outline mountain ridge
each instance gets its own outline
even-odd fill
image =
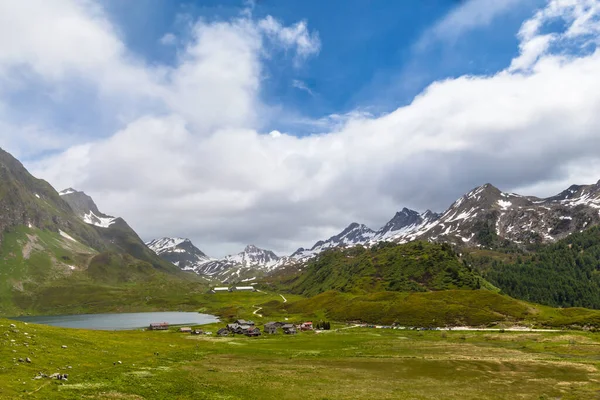
[[[526,196],[502,191],[489,182],[474,188],[453,202],[444,213],[436,213],[429,210],[420,212],[404,207],[377,231],[357,222],[352,222],[338,234],[318,241],[310,248],[300,248],[290,255],[279,257],[267,257],[264,261],[244,262],[244,257],[239,254],[205,262],[201,268],[193,268],[197,273],[215,276],[231,270],[238,274],[246,268],[244,276],[252,275],[252,270],[259,275],[281,267],[304,263],[328,249],[352,247],[360,245],[369,247],[381,242],[405,243],[417,240],[433,242],[447,242],[459,247],[492,247],[512,245],[525,247],[543,243],[551,243],[591,226],[600,225],[600,182],[589,185],[573,185],[556,195],[544,199],[533,196]]]
[[[226,256],[219,259],[209,257],[199,249],[188,238],[175,238],[166,237],[147,241],[146,245],[159,256],[186,271],[192,271],[202,276],[222,281],[252,279],[262,276],[278,266],[280,258],[272,251],[259,248],[254,245],[247,245],[242,252]]]

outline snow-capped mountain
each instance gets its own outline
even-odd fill
[[[66,201],[73,210],[84,222],[101,227],[107,228],[116,222],[117,218],[101,213],[92,198],[83,192],[69,188],[59,192],[62,199]]]
[[[184,270],[194,270],[200,265],[212,259],[209,257],[196,247],[189,239],[179,238],[159,238],[146,243],[149,248],[162,258],[170,262]]]
[[[460,246],[491,246],[509,242],[519,245],[551,242],[594,225],[600,225],[600,181],[593,185],[574,185],[557,195],[544,199],[503,192],[490,184],[479,186],[458,199],[441,215],[428,210],[422,213],[405,208],[395,214],[393,218],[376,232],[363,224],[352,223],[339,234],[317,242],[309,249],[300,248],[290,256],[278,257],[272,252],[249,246],[241,253],[220,259],[202,259],[203,252],[192,267],[187,267],[200,274],[224,280],[237,281],[259,277],[281,267],[301,263],[314,257],[324,250],[338,247],[371,246],[382,241],[403,243],[415,240],[422,240],[453,243]],[[178,248],[184,239],[166,239],[151,246],[158,255],[167,254],[163,249]]]
[[[291,255],[291,259],[300,260],[311,258],[323,251],[327,249],[338,247],[349,247],[361,244],[365,244],[372,240],[377,233],[363,224],[352,223],[338,235],[333,236],[328,239],[323,241],[319,241],[309,249],[300,248]]]
[[[289,257],[297,261],[309,259],[327,249],[339,247],[350,247],[358,245],[362,245],[369,246],[382,241],[399,241],[411,236],[428,226],[439,218],[440,214],[434,213],[428,210],[424,213],[420,213],[403,207],[403,210],[395,214],[395,216],[378,231],[374,231],[363,224],[353,223],[340,233],[326,240],[317,242],[312,248],[308,249],[300,248]]]
[[[406,240],[427,227],[439,219],[441,215],[428,210],[422,213],[405,208],[399,212],[383,227],[378,231],[375,236],[370,242],[372,244],[382,241]]]
[[[240,282],[239,281],[256,279],[256,277],[262,276],[278,266],[280,258],[272,251],[261,249],[253,245],[248,245],[242,252],[219,259],[212,259],[195,247],[189,239],[177,238],[161,238],[148,242],[147,246],[161,257],[185,270],[191,270],[200,275],[224,281]]]
[[[338,235],[324,241],[319,241],[310,249],[300,248],[289,257],[282,258],[286,263],[304,261],[318,255],[322,250],[338,247],[349,247],[359,245],[370,246],[382,241],[389,241],[403,243],[415,240],[423,240],[453,243],[462,246],[488,246],[507,241],[518,244],[542,243],[555,241],[590,226],[600,224],[600,181],[593,185],[574,185],[557,195],[546,199],[503,192],[490,184],[483,185],[472,190],[457,200],[441,215],[428,210],[422,213],[405,208],[399,212],[383,227],[376,232],[363,225],[353,223]]]
[[[600,182],[594,185],[580,186],[575,185],[555,196],[544,199],[503,192],[490,184],[486,184],[474,189],[459,199],[434,223],[425,230],[418,233],[417,238],[435,241],[447,241],[469,246],[489,245],[504,240],[518,244],[553,242],[587,227],[600,224]]]
[[[276,264],[279,258],[274,252],[267,250],[261,249],[253,245],[248,245],[243,252],[224,258],[227,260],[245,267],[260,267],[270,269]]]
[[[199,266],[195,271],[200,274],[210,276],[218,279],[222,281],[235,281],[250,280],[264,275],[278,266],[279,257],[271,251],[262,249],[252,245],[248,245],[243,251],[237,254],[227,256],[221,259],[209,261]]]

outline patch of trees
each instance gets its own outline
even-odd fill
[[[316,329],[321,330],[329,330],[331,329],[331,325],[330,322],[326,321],[319,321],[315,326]]]
[[[473,258],[470,263],[480,268],[485,278],[498,287],[505,293],[516,298],[557,307],[573,307],[600,308],[600,228],[595,227],[580,233],[576,233],[556,243],[539,247],[536,252],[523,254],[508,260],[489,257]]]

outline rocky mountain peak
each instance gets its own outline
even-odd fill
[[[422,214],[422,218],[428,220],[433,220],[438,218],[442,215],[441,214],[432,212],[432,211],[428,209]]]
[[[468,193],[462,197],[466,200],[477,201],[494,201],[502,197],[503,192],[499,189],[489,183],[485,184],[475,188]]]
[[[161,254],[174,248],[187,241],[189,242],[189,239],[182,238],[178,238],[162,237],[164,238],[155,239],[151,241],[146,243],[147,246],[154,251],[157,255],[161,255]]]
[[[69,204],[77,216],[87,223],[90,224],[105,228],[109,227],[116,222],[117,218],[105,214],[100,211],[92,198],[82,191],[78,191],[72,188],[68,188],[59,193],[62,199]]]
[[[257,247],[254,245],[247,245],[243,252],[236,254],[238,255],[229,256],[227,257],[233,260],[238,260],[243,263],[254,264],[261,264],[266,263],[266,264],[277,261],[279,258],[275,253],[269,250],[265,250]]]
[[[195,246],[189,239],[184,238],[180,238],[162,237],[164,238],[155,239],[145,244],[151,249],[151,250],[165,260],[170,262],[183,270],[193,270],[204,263],[211,260],[208,256]]]
[[[246,253],[258,253],[264,251],[253,245],[247,245],[244,250],[243,252]]]

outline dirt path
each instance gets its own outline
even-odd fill
[[[287,299],[282,295],[280,293],[280,295],[282,298],[284,303],[287,303]]]
[[[523,328],[485,328],[463,327],[453,327],[451,328],[440,328],[440,330],[453,331],[486,331],[497,332],[501,331],[514,332],[563,332],[563,330],[553,329],[545,329]]]
[[[253,313],[253,315],[257,315],[257,316],[262,318],[264,316],[262,315],[257,313],[261,310],[262,310],[262,307],[258,307],[257,308]],[[254,306],[252,307],[256,307],[257,306]]]
[[[361,325],[353,325],[351,326],[342,328],[338,328],[333,330],[317,330],[317,333],[329,333],[344,330],[356,328],[361,327]]]

